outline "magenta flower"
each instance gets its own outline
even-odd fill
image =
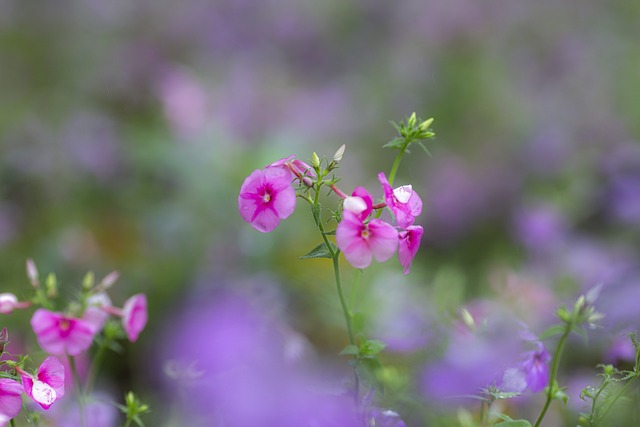
[[[40,405],[43,409],[47,410],[56,400],[64,396],[64,390],[65,374],[63,365],[57,358],[50,356],[45,359],[38,369],[36,376],[31,375],[18,368],[19,373],[21,374],[22,384],[26,394]]]
[[[0,293],[0,313],[5,314],[11,314],[14,309],[18,309],[25,308],[30,306],[30,302],[19,302],[17,297],[11,293]]]
[[[379,219],[371,219],[367,224],[355,214],[349,210],[345,210],[341,221],[336,230],[336,241],[339,248],[345,255],[348,262],[353,266],[361,269],[369,266],[373,258],[380,262],[385,261],[392,257],[396,250],[398,245],[398,233],[393,226]]]
[[[238,199],[238,204],[241,216],[257,230],[263,232],[270,232],[278,226],[281,219],[286,218],[295,210],[296,194],[291,185],[291,174],[281,167],[268,167],[263,170],[256,170],[243,181]]]
[[[420,214],[422,210],[422,201],[416,192],[412,190],[412,185],[406,185],[393,189],[389,183],[384,173],[380,172],[378,177],[383,189],[385,202],[392,212],[396,219],[397,225],[403,228],[413,225],[416,216]]]
[[[18,382],[14,380],[6,378],[2,378],[0,381],[0,427],[4,427],[11,419],[17,416],[20,411],[22,403],[21,394],[22,396],[23,389],[22,385]]]
[[[35,311],[31,319],[31,324],[36,336],[38,342],[42,349],[51,354],[58,355],[63,355],[76,356],[87,350],[91,345],[96,331],[93,324],[86,320],[72,317],[59,313],[40,308]]]
[[[369,192],[364,187],[357,187],[353,192],[351,196],[346,197],[343,202],[343,209],[354,214],[359,219],[363,221],[367,218],[372,211],[373,203],[373,199]]]
[[[404,274],[409,274],[413,260],[419,248],[423,232],[423,227],[419,226],[414,226],[412,225],[403,230],[398,233],[399,243],[398,254],[398,258],[401,264],[404,268]]]
[[[126,334],[130,342],[135,342],[147,323],[148,318],[147,307],[147,300],[145,294],[136,294],[128,299],[125,303],[122,312],[122,323]]]

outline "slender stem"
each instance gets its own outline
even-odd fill
[[[409,144],[405,144],[400,150],[397,156],[396,157],[391,169],[390,174],[388,178],[389,184],[392,185],[398,168],[401,160]]]
[[[567,323],[563,334],[558,343],[554,356],[552,364],[552,368],[549,379],[548,390],[545,403],[543,408],[534,426],[535,427],[539,427],[542,420],[546,414],[554,395],[556,389],[555,385],[560,361],[567,339],[573,327],[573,320]]]
[[[13,417],[12,419],[11,417],[10,422],[11,427],[15,427],[15,422]]]
[[[619,398],[624,394],[629,387],[638,377],[637,376],[630,379],[632,380],[627,381],[625,385],[621,387],[612,399],[611,398],[607,399],[609,403],[607,407],[602,411],[601,410],[600,414],[596,417],[602,420],[614,405]]]
[[[352,329],[352,315],[347,306],[342,287],[341,280],[339,262],[339,251],[333,256],[333,264],[335,279],[336,283],[340,302],[344,315],[346,323],[349,340],[350,344],[355,344],[354,335]]]
[[[85,427],[84,412],[84,396],[83,391],[77,369],[76,365],[75,360],[72,356],[68,356],[69,363],[72,373],[76,390],[78,397],[78,401],[80,417],[80,423],[81,427]]]
[[[103,338],[100,343],[97,351],[93,359],[92,365],[88,377],[84,391],[86,395],[90,394],[93,388],[94,383],[107,346],[107,339]]]

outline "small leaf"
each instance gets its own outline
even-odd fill
[[[339,354],[340,355],[352,355],[356,356],[360,353],[360,349],[356,346],[352,344],[348,344]]]
[[[508,427],[532,427],[532,425],[529,421],[525,420],[513,420],[509,421],[501,422],[497,424],[495,424],[495,426]]]
[[[328,249],[325,243],[322,243],[314,248],[307,254],[303,256],[299,257],[299,259],[327,258],[332,259],[333,257],[332,252],[333,254],[337,253],[338,249],[336,245],[330,242],[330,244],[332,251]]]
[[[378,340],[368,340],[361,344],[361,352],[364,357],[371,357],[376,355],[382,351],[386,347],[386,343]]]
[[[543,340],[554,336],[562,334],[564,332],[565,326],[560,324],[559,324],[551,326],[547,329],[539,336],[539,340]]]

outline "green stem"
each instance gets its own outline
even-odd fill
[[[11,427],[15,427],[15,422],[13,418],[11,418],[10,423]]]
[[[618,391],[612,399],[607,399],[609,403],[607,407],[599,414],[598,417],[601,421],[611,409],[616,402],[626,391],[631,385],[638,377],[636,376],[630,380],[622,387]]]
[[[81,427],[85,427],[84,412],[84,396],[83,391],[77,369],[76,365],[75,360],[72,356],[68,356],[69,363],[72,373],[76,390],[78,397],[78,401],[80,417],[80,423]]]
[[[346,323],[349,340],[350,344],[355,344],[354,334],[352,328],[352,315],[347,306],[341,282],[341,278],[339,264],[339,250],[334,256],[332,260],[333,262],[334,274],[338,292],[340,302],[344,315]]]
[[[573,327],[573,320],[567,323],[563,334],[559,341],[553,358],[552,367],[549,380],[548,390],[545,403],[543,408],[534,426],[535,427],[539,427],[542,420],[546,414],[554,395],[556,391],[556,382],[559,364],[567,339]]]
[[[100,343],[97,351],[93,360],[92,364],[85,387],[84,392],[87,396],[91,393],[95,380],[98,371],[107,346],[107,339],[103,338]]]
[[[390,174],[388,178],[389,184],[392,185],[401,160],[409,144],[407,142],[400,150],[394,161]]]

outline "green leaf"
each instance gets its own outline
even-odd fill
[[[360,349],[355,345],[351,344],[349,344],[338,354],[341,355],[352,355],[356,356],[360,353]]]
[[[382,351],[386,347],[386,343],[378,340],[367,340],[361,344],[361,353],[363,357],[371,357],[376,355]]]
[[[565,327],[565,325],[559,324],[551,326],[547,329],[539,336],[539,340],[543,340],[564,333]]]
[[[336,245],[330,242],[329,243],[331,247],[332,251],[328,249],[325,243],[322,243],[314,248],[307,254],[303,256],[299,257],[299,259],[327,258],[332,259],[333,257],[332,252],[333,254],[337,253],[338,249]]]
[[[508,427],[532,427],[532,425],[529,421],[525,420],[513,420],[509,421],[501,422],[497,424],[495,424],[495,426]]]

